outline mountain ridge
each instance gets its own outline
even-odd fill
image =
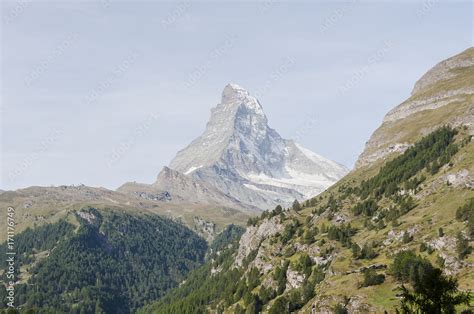
[[[372,134],[355,164],[356,169],[394,153],[401,153],[411,146],[414,140],[430,132],[435,128],[447,123],[454,127],[465,125],[471,134],[474,134],[474,107],[467,104],[472,103],[474,98],[474,46],[460,53],[439,63],[422,76],[415,84],[410,97],[387,113],[378,129]],[[423,114],[426,118],[419,119]]]

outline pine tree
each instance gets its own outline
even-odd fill
[[[292,209],[295,211],[300,211],[302,208],[299,202],[297,201],[299,200],[295,200],[292,205]]]

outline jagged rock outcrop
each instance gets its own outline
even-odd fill
[[[366,301],[362,296],[356,295],[352,296],[348,299],[344,296],[340,296],[332,295],[330,296],[323,294],[317,296],[311,306],[311,313],[326,314],[330,314],[334,313],[334,304],[338,304],[342,305],[346,309],[348,313],[376,313],[367,303],[363,302]]]
[[[452,275],[456,274],[459,270],[461,266],[461,261],[457,257],[456,251],[456,247],[457,241],[455,237],[451,236],[445,236],[439,237],[428,242],[429,246],[438,251],[440,257],[444,260],[444,264],[443,271],[448,275]]]
[[[163,202],[171,201],[171,195],[166,191],[161,191],[163,192],[154,193],[138,192],[134,192],[134,194],[138,196],[147,200],[160,201],[165,201]]]
[[[242,266],[244,259],[252,252],[258,250],[263,240],[280,232],[283,230],[283,225],[279,223],[279,217],[273,217],[272,219],[266,220],[258,226],[252,226],[248,227],[246,231],[242,236],[239,242],[239,246],[238,251],[236,255],[235,261],[235,265]]]
[[[210,243],[214,240],[215,237],[217,232],[216,229],[216,224],[211,222],[207,221],[200,217],[195,217],[193,218],[194,224],[194,230],[205,239]]]
[[[90,224],[93,224],[96,219],[95,215],[91,213],[80,211],[79,212],[78,210],[77,215],[86,221]]]
[[[305,276],[297,271],[292,269],[290,266],[287,270],[286,277],[287,281],[286,285],[286,289],[295,289],[299,288],[303,285],[305,278]]]
[[[446,181],[446,182],[455,187],[459,187],[474,188],[474,176],[470,175],[469,171],[467,169],[463,169],[455,173],[450,173],[443,177]]]

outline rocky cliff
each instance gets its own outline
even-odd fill
[[[437,127],[444,125],[458,126],[463,125],[467,126],[472,134],[474,134],[474,48],[469,48],[463,52],[439,63],[425,74],[416,82],[412,92],[410,98],[387,113],[382,124],[372,135],[356,163],[356,169],[367,165],[393,153],[399,153],[405,151],[413,142]]]

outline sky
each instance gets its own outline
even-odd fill
[[[19,0],[1,2],[1,160],[0,189],[9,190],[35,185],[41,186],[83,184],[114,189],[129,181],[152,183],[163,166],[168,165],[175,154],[203,132],[210,115],[210,109],[219,103],[224,86],[231,82],[241,85],[260,100],[271,126],[285,138],[293,139],[311,150],[351,168],[371,134],[380,124],[388,111],[408,98],[415,82],[435,64],[473,45],[473,2],[432,0],[414,1],[285,2],[267,1],[214,2],[186,1],[176,2],[103,0],[93,1],[43,1]]]

